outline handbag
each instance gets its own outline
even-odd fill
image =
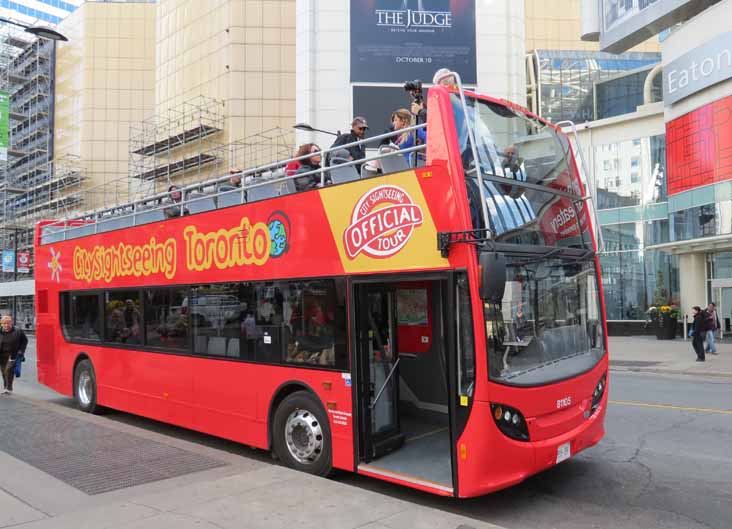
[[[21,365],[23,360],[19,357],[15,360],[14,367],[14,374],[15,378],[20,378],[21,376]]]

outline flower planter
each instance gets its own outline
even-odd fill
[[[661,313],[656,321],[656,337],[660,340],[668,340],[675,339],[677,326],[677,318],[673,317],[668,313]]]

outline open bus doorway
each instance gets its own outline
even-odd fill
[[[402,282],[356,284],[356,324],[359,402],[359,470],[446,491],[452,491],[453,485],[447,365],[444,315],[446,282],[433,280]]]

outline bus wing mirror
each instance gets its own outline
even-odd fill
[[[503,254],[496,252],[488,252],[484,251],[479,254],[480,286],[479,291],[481,299],[485,302],[492,303],[500,303],[503,298],[506,282],[506,260]]]

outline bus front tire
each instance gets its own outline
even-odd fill
[[[74,399],[79,409],[84,412],[95,414],[99,413],[101,408],[97,403],[97,386],[95,373],[91,362],[87,359],[78,362],[74,372]]]
[[[332,450],[330,430],[327,418],[319,401],[311,393],[304,391],[298,391],[286,397],[280,404],[275,413],[273,423],[273,445],[275,453],[286,466],[312,474],[325,477],[332,472]]]

